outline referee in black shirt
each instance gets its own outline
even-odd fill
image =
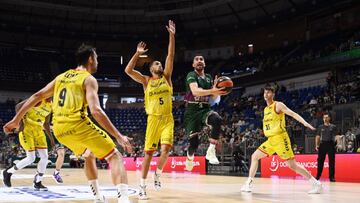
[[[329,166],[329,178],[331,182],[335,182],[335,156],[336,148],[335,150],[336,143],[335,138],[336,140],[336,135],[338,135],[339,134],[336,126],[335,125],[330,123],[331,118],[329,114],[324,114],[323,117],[324,124],[317,127],[318,131],[316,137],[316,150],[318,151],[317,168],[317,174],[316,179],[320,179],[323,169],[326,154],[328,154]]]

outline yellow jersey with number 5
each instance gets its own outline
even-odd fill
[[[279,113],[278,114],[275,110],[276,102],[275,100],[270,106],[265,107],[264,111],[263,126],[263,130],[266,137],[271,137],[276,135],[280,135],[284,133],[286,133],[286,128],[285,115],[283,112]]]
[[[168,82],[164,76],[163,76],[159,79],[150,79],[144,92],[145,108],[147,114],[150,115],[168,115],[172,113],[172,101],[173,89],[168,83]]]
[[[87,111],[87,106],[85,90],[83,85],[86,78],[91,75],[88,71],[84,70],[79,71],[71,69],[57,76],[55,80],[55,84],[54,91],[52,107],[53,111],[53,123],[73,122],[80,121],[86,118],[88,114]]]

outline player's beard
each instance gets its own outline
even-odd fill
[[[158,76],[162,76],[164,72],[162,69],[157,69],[159,70],[154,70],[154,73],[158,75]]]
[[[199,64],[199,65],[196,66],[195,69],[197,72],[202,72],[204,70],[204,66]]]
[[[95,74],[97,71],[98,65],[96,64],[95,63],[91,69],[91,74]]]

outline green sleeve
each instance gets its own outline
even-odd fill
[[[196,82],[197,83],[196,77],[197,77],[194,72],[190,72],[190,74],[189,72],[186,78],[186,82],[187,86],[192,83]]]

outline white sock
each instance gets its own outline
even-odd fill
[[[37,175],[35,177],[35,182],[38,183],[42,181],[43,179],[43,175],[45,174],[37,172]]]
[[[146,179],[141,178],[140,180],[140,184],[141,186],[145,186],[146,184]]]
[[[309,180],[310,183],[313,184],[317,184],[318,182],[318,180],[317,180],[312,176]]]
[[[37,177],[38,180],[35,181],[38,182],[42,181],[43,177],[43,176],[45,173],[47,167],[48,161],[48,153],[47,149],[37,149],[37,151],[39,155],[40,159],[38,163],[37,164],[37,170],[39,175]]]
[[[248,178],[246,182],[248,184],[250,184],[253,180],[253,178],[249,177]]]
[[[54,175],[56,175],[60,173],[60,171],[55,169],[54,171]]]
[[[14,173],[18,170],[15,169],[15,166],[12,167],[6,171],[9,173]]]
[[[159,177],[160,177],[162,173],[162,169],[157,168],[155,172],[155,175]]]
[[[215,149],[216,145],[211,143],[210,142],[209,149]]]
[[[101,199],[102,197],[99,190],[99,184],[97,179],[93,180],[90,180],[88,181],[91,189],[95,198],[97,199]]]
[[[122,198],[126,197],[124,198],[128,197],[128,185],[126,184],[120,184],[116,185],[116,186],[118,194],[118,198],[119,200],[122,196]]]
[[[190,156],[187,152],[187,158],[190,160],[194,160],[194,155]]]

